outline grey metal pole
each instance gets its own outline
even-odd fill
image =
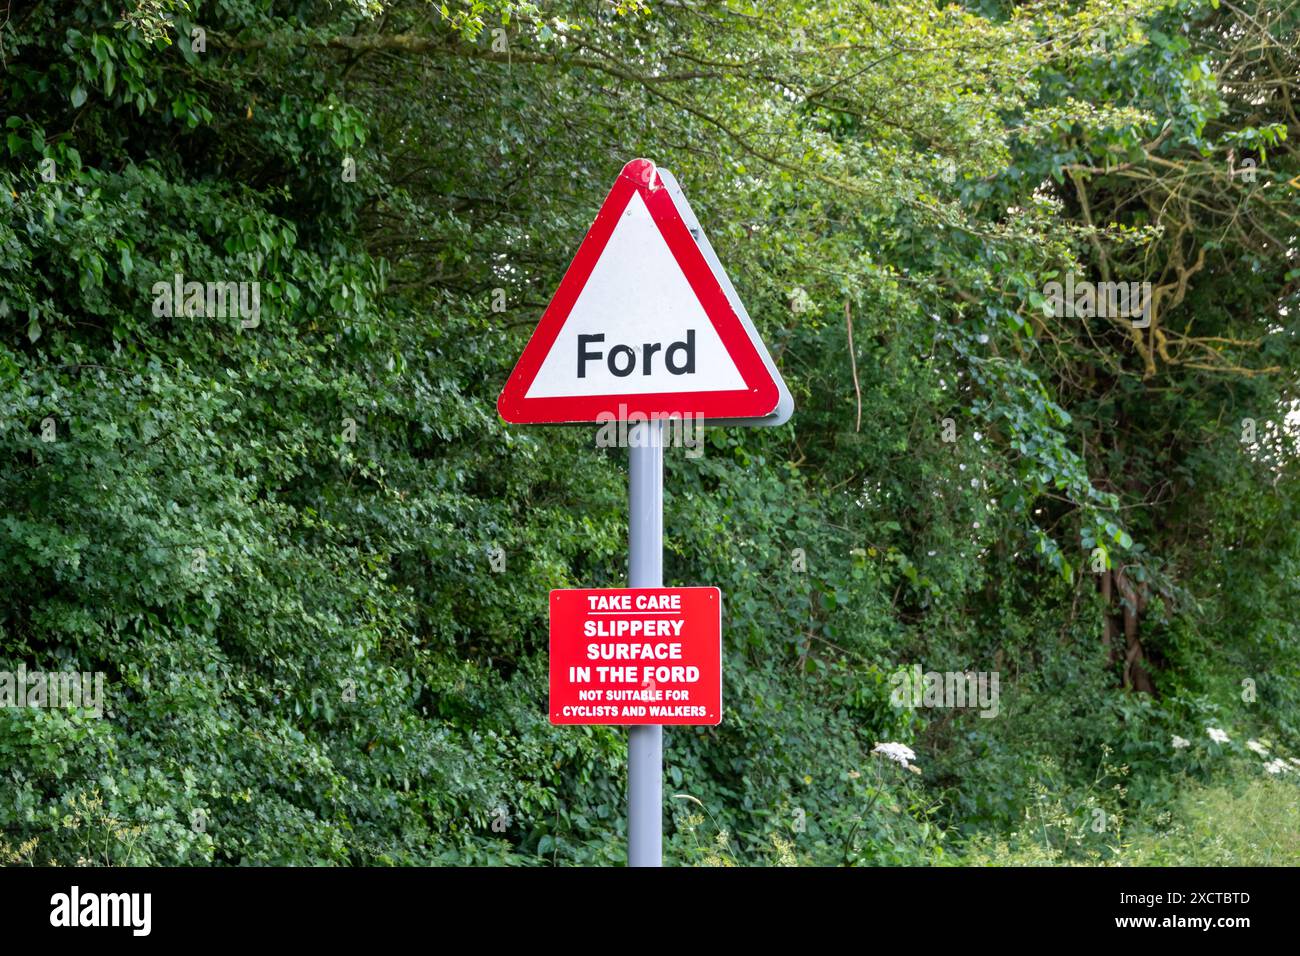
[[[663,458],[662,421],[634,424],[629,431],[629,587],[661,587],[663,583],[662,566],[663,542]],[[660,867],[662,863],[662,725],[630,726],[628,748],[628,866]]]

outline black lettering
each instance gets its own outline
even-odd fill
[[[611,373],[618,377],[624,377],[630,374],[633,370],[635,366],[635,353],[633,349],[626,345],[619,345],[610,350],[608,361],[608,366]],[[626,367],[621,370],[617,367],[616,358],[621,353],[627,353],[628,359]]]
[[[684,342],[676,342],[669,346],[665,353],[665,361],[669,372],[676,375],[685,374],[693,374],[695,370],[694,329],[687,331],[687,336]],[[686,358],[684,366],[678,368],[674,361],[674,353],[680,349],[685,350]]]
[[[585,365],[587,361],[601,358],[603,353],[599,352],[588,352],[586,346],[588,342],[603,342],[605,338],[604,334],[578,334],[578,378],[585,378]]]
[[[643,375],[651,375],[651,359],[654,354],[663,348],[662,343],[648,343],[643,346]]]

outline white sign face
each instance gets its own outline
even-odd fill
[[[638,192],[634,192],[531,386],[526,393],[527,398],[615,394],[729,391],[746,388],[745,382]]]

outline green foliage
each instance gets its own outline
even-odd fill
[[[1206,725],[1263,736],[1287,754],[1300,742],[1300,546],[1294,433],[1296,262],[1278,235],[1293,235],[1294,121],[1265,71],[1295,77],[1294,13],[1269,21],[1189,0],[1037,4],[586,4],[137,0],[33,5],[0,23],[0,582],[0,670],[102,672],[105,709],[0,707],[0,862],[122,864],[613,864],[623,861],[626,734],[616,727],[556,728],[545,721],[547,590],[624,584],[624,453],[595,447],[589,429],[510,428],[495,415],[495,396],[621,163],[644,154],[675,170],[796,396],[796,419],[779,430],[710,429],[702,458],[671,452],[667,466],[666,581],[721,586],[726,599],[724,723],[666,733],[670,862],[845,865],[1163,859],[1155,833],[1182,813],[1190,859],[1295,859],[1248,834],[1201,838],[1261,763],[1234,742],[1233,761],[1210,749]],[[1070,272],[1155,281],[1159,306],[1150,331],[1050,314],[1043,285]],[[889,676],[910,664],[1002,674],[1001,716],[895,707]],[[1135,632],[1155,692],[1138,694],[1102,629],[1128,599],[1096,593],[1104,576],[1143,595]],[[178,281],[259,283],[257,315],[159,304]],[[1261,814],[1284,804],[1288,776],[1238,794]],[[919,775],[871,754],[881,740],[913,745]],[[1267,189],[1243,191],[1230,171],[1248,150]],[[1142,837],[1089,829],[1096,810]],[[1185,780],[1208,786],[1204,802],[1178,800]]]
[[[1098,852],[1082,858],[1070,856],[1054,845],[1030,839],[1018,844],[1006,838],[981,837],[967,848],[966,862],[975,865],[1018,866],[1068,865],[1176,866],[1294,866],[1300,858],[1300,847],[1296,840],[1300,818],[1300,791],[1293,782],[1272,778],[1254,779],[1216,787],[1193,786],[1183,791],[1168,809],[1125,839],[1105,856]]]

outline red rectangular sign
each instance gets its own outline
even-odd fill
[[[549,713],[552,724],[609,724],[717,725],[721,720],[721,591],[713,587],[679,588],[563,589],[550,591],[550,682]]]

